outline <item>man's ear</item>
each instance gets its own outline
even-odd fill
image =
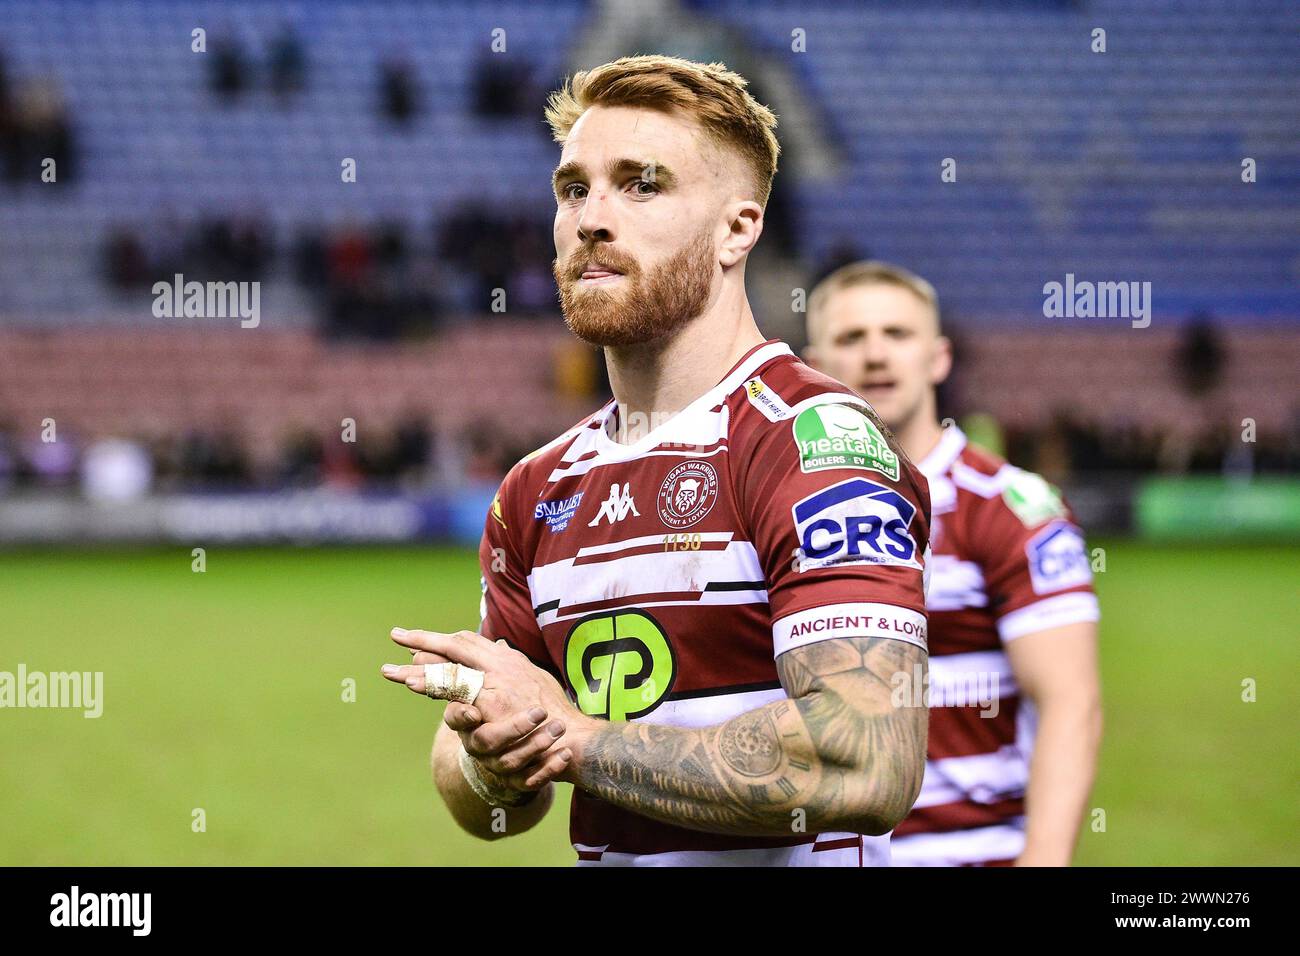
[[[763,209],[755,202],[743,199],[728,206],[726,212],[729,224],[729,230],[719,249],[719,261],[723,268],[728,268],[743,260],[760,238],[763,227]]]
[[[951,340],[944,336],[939,336],[936,343],[931,365],[931,384],[936,386],[944,382],[948,377],[952,369],[953,359]]]

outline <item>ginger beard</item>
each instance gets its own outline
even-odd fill
[[[557,258],[553,266],[567,327],[578,337],[596,346],[629,346],[666,337],[703,312],[708,303],[716,260],[710,229],[706,229],[647,274],[633,256],[613,248],[584,244],[574,249],[562,266]],[[615,288],[583,287],[580,281],[585,265],[594,260],[624,275]]]

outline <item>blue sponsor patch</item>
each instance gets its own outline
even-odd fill
[[[1081,585],[1092,584],[1092,573],[1084,539],[1081,530],[1070,523],[1058,521],[1049,525],[1029,540],[1025,547],[1033,589],[1037,594],[1046,594]]]
[[[835,484],[801,500],[792,508],[800,549],[798,570],[802,571],[833,565],[856,564],[896,565],[920,569],[916,543],[909,528],[917,509],[908,499],[893,489],[864,478],[853,478]]]
[[[545,520],[552,533],[557,533],[565,530],[578,508],[583,496],[583,492],[578,492],[567,498],[548,501],[541,501],[535,506],[534,515],[535,520]]]

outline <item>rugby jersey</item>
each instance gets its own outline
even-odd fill
[[[927,761],[922,790],[910,815],[893,830],[891,850],[894,865],[982,865],[1010,863],[1023,851],[1025,839],[1025,795],[1037,721],[1034,704],[1021,696],[1004,649],[1005,643],[1043,629],[1100,618],[1083,534],[1059,493],[1042,479],[968,443],[960,429],[950,425],[933,451],[917,464],[927,477],[932,504],[932,556],[928,597],[930,718]]]
[[[844,386],[801,363],[786,345],[773,339],[750,350],[713,388],[630,445],[613,441],[620,409],[613,401],[510,469],[487,518],[480,553],[484,585],[482,634],[507,641],[557,677],[581,711],[596,717],[690,727],[712,726],[786,696],[778,680],[774,657],[801,645],[838,637],[883,636],[925,647],[924,571],[929,521],[925,481],[879,424],[868,405]],[[842,833],[757,837],[705,833],[643,817],[575,788],[569,830],[580,864],[888,865],[888,837]]]

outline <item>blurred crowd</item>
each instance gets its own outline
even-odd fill
[[[45,182],[64,183],[74,181],[77,176],[75,134],[59,85],[50,77],[12,78],[2,50],[0,50],[0,167],[4,182],[12,188],[41,185],[45,160],[54,160],[53,177]]]
[[[1220,417],[1207,418],[1198,428],[1173,429],[1138,420],[1101,420],[1076,407],[1053,409],[1043,425],[1032,428],[992,428],[987,441],[1014,463],[1061,482],[1081,473],[1091,476],[1145,474],[1219,474],[1225,476],[1245,476],[1261,472],[1293,472],[1300,468],[1300,405],[1296,405],[1287,428],[1280,433],[1261,433],[1243,441],[1243,427]],[[1227,348],[1212,316],[1203,312],[1190,316],[1181,328],[1180,342],[1173,356],[1174,376],[1193,421],[1197,409],[1216,406],[1216,390],[1222,385],[1228,360]],[[961,364],[959,359],[952,380],[960,390]],[[953,335],[960,355],[961,335]],[[951,389],[940,389],[941,398],[950,395]]]
[[[433,429],[423,417],[412,415],[388,430],[359,441],[344,441],[339,434],[304,430],[285,436],[272,459],[259,462],[238,428],[195,429],[182,434],[148,437],[135,435],[86,437],[64,428],[53,443],[20,432],[12,426],[0,425],[0,493],[45,491],[80,493],[92,498],[130,499],[147,493],[305,489],[422,491],[432,488],[497,483],[516,461],[554,436],[538,432],[513,439],[502,436],[501,430],[478,423],[451,433]],[[1262,433],[1255,442],[1243,442],[1239,430],[1217,423],[1187,437],[1133,424],[1117,426],[1062,411],[1040,428],[1004,428],[979,413],[957,417],[974,440],[1003,453],[1013,462],[1063,484],[1107,478],[1130,479],[1153,475],[1213,475],[1235,477],[1300,471],[1300,414],[1285,434]]]
[[[1260,473],[1294,473],[1300,469],[1300,414],[1294,420],[1287,434],[1261,434],[1256,442],[1243,441],[1240,427],[1233,427],[1231,423],[1208,423],[1200,432],[1183,436],[1157,427],[1128,423],[1117,424],[1088,419],[1074,412],[1060,410],[1043,427],[1028,429],[1007,428],[1003,436],[1003,452],[1010,461],[1062,483],[1076,477],[1197,474],[1242,477]]]
[[[189,215],[167,210],[110,225],[103,236],[101,273],[107,287],[120,293],[137,291],[181,272],[187,280],[228,282],[292,278],[317,306],[318,328],[326,337],[386,340],[434,332],[445,313],[489,313],[502,290],[512,315],[553,314],[557,302],[551,274],[552,246],[549,220],[476,202],[451,210],[435,210],[434,228],[416,231],[404,221],[349,221],[332,228],[306,221],[293,236],[282,236],[255,209]],[[0,162],[4,180],[18,187],[40,182],[42,160],[54,158],[60,183],[77,177],[73,125],[56,82],[47,78],[13,79],[0,49]],[[259,50],[252,50],[229,30],[214,30],[205,64],[207,84],[216,105],[230,105],[257,94],[268,94],[287,110],[310,84],[311,64],[306,46],[294,28],[287,24]],[[473,65],[471,108],[480,119],[505,119],[538,114],[549,85],[538,81],[527,58],[484,55]],[[379,62],[375,84],[375,110],[397,129],[416,122],[427,109],[418,74],[408,58],[397,51]]]
[[[503,292],[510,317],[535,316],[558,322],[550,221],[520,210],[469,200],[455,208],[434,210],[433,226],[416,229],[402,219],[301,224],[294,235],[284,235],[256,208],[182,214],[165,208],[111,227],[102,240],[101,272],[109,288],[132,295],[180,272],[189,281],[291,279],[317,307],[317,327],[324,338],[387,341],[436,333],[451,315],[490,315]],[[493,428],[475,428],[451,435],[436,432],[428,421],[413,415],[381,437],[353,444],[312,431],[286,436],[271,460],[251,454],[238,427],[163,436],[77,436],[66,431],[48,444],[0,424],[0,492],[27,489],[80,489],[88,494],[206,489],[421,487],[442,482],[493,481],[550,434],[515,445],[504,443]],[[1063,408],[1037,428],[989,428],[986,438],[1014,462],[1063,482],[1078,474],[1202,473],[1231,475],[1300,468],[1300,417],[1285,434],[1261,434],[1256,442],[1244,443],[1238,431],[1220,424],[1191,435],[1131,423],[1100,421]],[[46,78],[12,76],[0,49],[0,166],[8,183],[38,183],[41,160],[55,158],[61,182],[77,176],[75,127],[56,84]],[[200,61],[215,109],[261,95],[290,110],[312,83],[311,53],[293,26],[285,25],[256,50],[228,30],[214,30],[208,57]],[[528,118],[534,125],[550,82],[521,57],[484,54],[471,67],[469,107],[480,119]],[[398,49],[376,63],[373,109],[396,129],[410,128],[433,108],[412,61]],[[1177,360],[1179,375],[1188,396],[1209,396],[1221,377],[1226,355],[1211,320],[1192,320]],[[799,274],[790,191],[779,189],[768,206],[764,251],[774,250]],[[870,257],[870,250],[841,242],[812,273],[813,280],[847,261]],[[979,411],[961,406],[959,387],[946,389],[953,417]],[[797,141],[790,143],[783,163],[798,154]]]
[[[217,32],[208,59],[208,84],[213,94],[223,103],[231,104],[264,88],[286,107],[292,107],[294,99],[306,89],[310,80],[310,63],[306,46],[293,26],[285,23],[268,42],[260,57],[228,29]],[[520,56],[500,57],[486,51],[473,66],[471,107],[481,117],[508,118],[538,112],[546,93],[528,59]],[[410,59],[397,50],[379,61],[376,78],[376,111],[398,126],[410,124],[428,109],[419,75]]]
[[[412,414],[390,429],[356,441],[305,429],[285,436],[271,460],[259,462],[238,428],[193,429],[183,434],[146,437],[140,435],[84,436],[69,428],[59,428],[55,442],[23,434],[11,425],[0,424],[0,493],[43,492],[80,494],[92,499],[128,500],[152,493],[274,491],[315,489],[419,492],[433,488],[496,483],[516,461],[551,437],[538,434],[518,441],[502,437],[499,430],[478,424],[450,434],[433,429],[425,418]]]
[[[123,294],[145,289],[178,273],[190,281],[251,281],[264,279],[275,270],[287,271],[319,309],[318,329],[329,339],[355,338],[382,341],[433,333],[446,314],[483,314],[507,309],[512,317],[553,316],[559,307],[551,268],[553,253],[550,222],[481,205],[465,205],[454,212],[430,234],[414,235],[403,221],[347,222],[329,230],[309,226],[283,245],[267,222],[253,212],[188,221],[163,215],[146,227],[117,226],[106,236],[102,268],[111,287]]]

